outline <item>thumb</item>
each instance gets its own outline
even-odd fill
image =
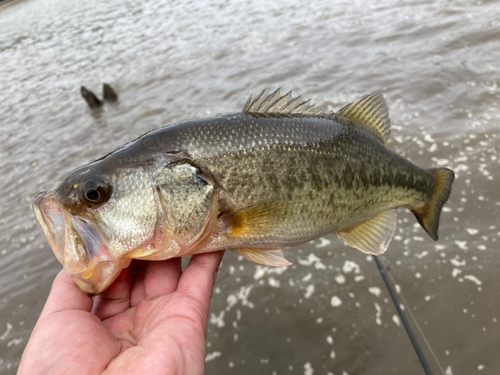
[[[62,269],[56,277],[54,281],[46,303],[41,315],[40,320],[47,316],[58,312],[70,310],[80,310],[90,312],[92,308],[93,302],[92,298],[83,293],[71,277]]]

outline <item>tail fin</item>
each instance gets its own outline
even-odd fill
[[[443,206],[447,200],[451,192],[451,187],[455,177],[454,173],[452,170],[445,168],[432,168],[428,170],[434,175],[435,179],[434,193],[422,212],[413,211],[419,223],[434,241],[438,240],[438,231],[440,214]]]

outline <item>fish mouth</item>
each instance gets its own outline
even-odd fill
[[[77,217],[62,207],[56,199],[53,192],[42,192],[33,200],[33,210],[56,257],[63,266],[64,270],[71,275],[82,291],[90,295],[98,294],[109,286],[123,267],[120,263],[111,259],[106,240],[91,222],[83,218]]]
[[[38,221],[56,257],[60,263],[64,264],[64,230],[66,213],[58,203],[53,198],[50,193],[42,192],[36,196],[33,202],[33,210]]]

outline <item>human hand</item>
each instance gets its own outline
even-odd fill
[[[123,270],[117,280],[102,294],[93,299],[83,293],[67,273],[62,271],[57,275],[45,306],[24,352],[19,369],[18,375],[47,373],[56,374],[204,374],[205,342],[209,307],[217,271],[224,252],[213,253],[194,255],[185,270],[181,271],[180,258],[153,262],[133,261],[130,267]]]

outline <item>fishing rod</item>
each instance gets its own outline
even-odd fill
[[[430,367],[425,357],[408,321],[405,315],[400,306],[400,304],[395,292],[387,276],[386,270],[378,256],[372,255],[385,284],[387,289],[396,308],[398,314],[417,355],[426,375],[433,375]]]

